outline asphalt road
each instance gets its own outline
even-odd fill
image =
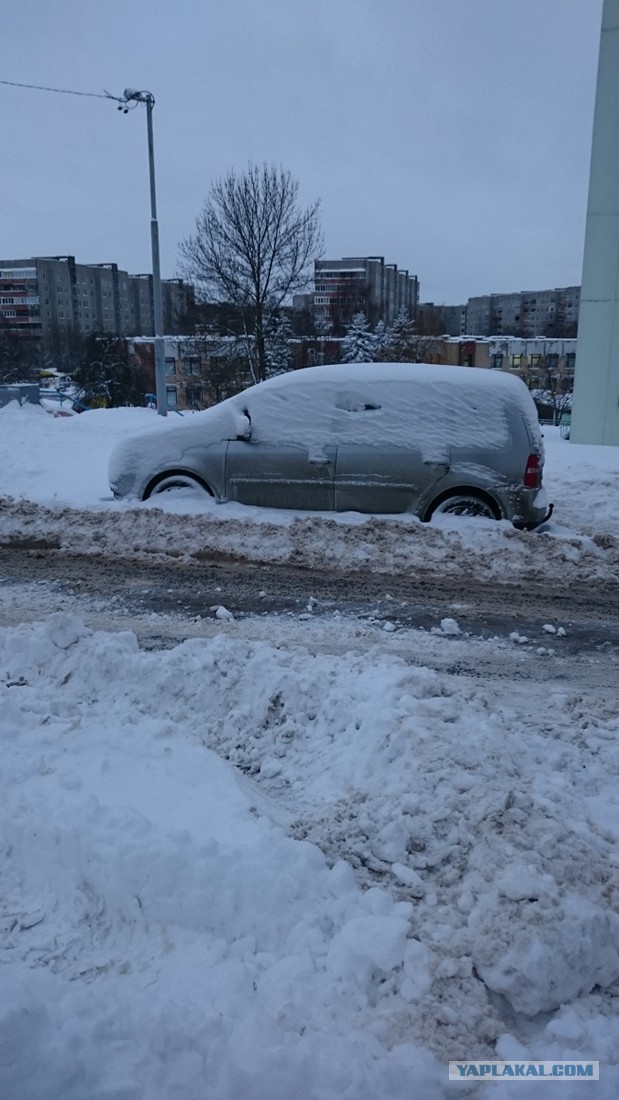
[[[545,623],[567,631],[562,643],[563,653],[605,652],[619,654],[619,585],[587,586],[542,585],[479,583],[472,577],[464,583],[435,575],[387,576],[366,572],[346,573],[216,562],[154,564],[97,557],[71,556],[61,551],[2,548],[0,552],[0,620],[7,625],[13,618],[36,619],[38,609],[54,607],[54,602],[73,595],[95,628],[113,629],[114,619],[148,623],[155,616],[164,616],[180,622],[213,617],[213,608],[222,604],[237,617],[299,615],[310,611],[313,618],[338,612],[364,620],[392,622],[400,629],[430,629],[447,616],[457,619],[460,629],[480,637],[504,636],[514,632],[549,643],[552,638],[542,632]],[[152,627],[142,633],[146,644],[156,644]],[[179,630],[173,629],[168,644],[178,640]],[[161,646],[166,644],[165,631],[159,635]]]

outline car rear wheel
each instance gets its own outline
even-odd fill
[[[459,515],[494,519],[496,520],[500,518],[494,505],[487,497],[479,496],[474,493],[458,492],[445,498],[432,508],[429,518],[439,514]]]
[[[205,483],[197,476],[181,472],[171,472],[164,475],[154,482],[149,485],[144,495],[144,500],[152,496],[176,490],[190,490],[202,492],[208,495],[212,495],[211,491]]]

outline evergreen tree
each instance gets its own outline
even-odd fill
[[[286,314],[279,313],[274,318],[268,330],[265,343],[267,370],[268,377],[286,372],[292,368],[292,357],[290,347],[290,343],[294,337],[290,320]]]
[[[377,322],[374,332],[374,339],[375,343],[374,358],[375,361],[383,361],[388,358],[388,354],[392,341],[390,332],[382,319]]]
[[[389,343],[385,350],[384,358],[390,361],[399,362],[408,362],[416,360],[415,332],[414,322],[410,320],[408,313],[405,309],[401,309],[396,316],[389,332]]]
[[[360,312],[354,315],[341,344],[342,362],[373,362],[376,345],[375,336],[370,330],[368,322],[364,313]]]

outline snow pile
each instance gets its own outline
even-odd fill
[[[34,1096],[145,1098],[258,1096],[288,1098],[404,1096],[410,1079],[441,1095],[433,1058],[405,1043],[390,1052],[387,1037],[397,1032],[393,987],[404,982],[411,998],[427,981],[423,952],[410,931],[411,904],[394,901],[382,890],[359,891],[349,867],[340,862],[329,868],[317,847],[291,839],[265,815],[263,800],[202,742],[205,716],[194,709],[186,675],[172,688],[180,663],[219,679],[217,645],[174,656],[140,654],[133,635],[92,635],[74,618],[59,614],[37,629],[12,631],[2,638],[3,893],[1,921],[4,994],[0,1022],[0,1094],[14,1100]],[[152,685],[156,682],[174,715],[158,714]]]
[[[562,907],[558,896],[543,908],[532,889],[532,898],[526,899],[534,908],[535,931],[513,941],[512,929],[506,939],[504,950],[498,959],[496,940],[488,944],[484,938],[485,926],[488,922],[487,902],[473,914],[473,924],[478,937],[479,950],[475,957],[475,966],[489,989],[504,996],[515,1010],[532,1017],[541,1012],[552,1012],[597,986],[605,990],[619,978],[619,915],[604,911],[579,899],[568,899]],[[510,928],[509,917],[515,908],[506,905],[506,926]],[[497,909],[496,905],[493,914],[493,932]]]
[[[12,1099],[154,1100],[255,1097],[312,1100],[432,1099],[448,1095],[446,1060],[456,1057],[601,1058],[605,1068],[597,1096],[609,1100],[619,1089],[618,959],[619,817],[615,784],[619,720],[605,695],[587,699],[554,690],[540,726],[548,689],[470,682],[423,667],[423,645],[473,646],[450,630],[412,637],[409,659],[376,647],[335,653],[298,643],[281,647],[245,638],[242,623],[213,620],[219,632],[163,652],[141,652],[133,634],[92,633],[74,616],[62,613],[0,634],[0,706],[3,893],[0,930],[5,995],[0,1010],[0,1094]]]
[[[363,516],[351,513],[338,514],[302,513],[253,508],[234,504],[217,505],[208,497],[182,493],[174,500],[157,499],[142,505],[110,504],[105,508],[76,509],[58,505],[52,507],[0,497],[0,543],[20,544],[27,550],[41,545],[69,552],[154,560],[185,560],[230,559],[354,572],[435,574],[466,579],[473,573],[478,580],[546,582],[599,581],[615,583],[619,574],[619,535],[602,534],[591,536],[555,529],[530,533],[519,532],[508,522],[445,516],[428,525],[411,516]]]

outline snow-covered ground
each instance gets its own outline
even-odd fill
[[[397,1100],[484,1096],[487,1088],[447,1083],[449,1058],[600,1059],[601,1081],[586,1088],[603,1100],[619,1094],[619,841],[617,659],[610,653],[564,656],[562,622],[539,623],[541,645],[463,636],[454,617],[437,622],[434,631],[392,631],[341,616],[210,620],[203,633],[167,650],[144,651],[131,631],[107,633],[88,628],[64,595],[62,607],[0,630],[0,836],[3,890],[0,900],[0,1097],[15,1100]],[[84,552],[188,557],[209,549],[253,558],[397,572],[412,568],[508,580],[617,580],[619,449],[571,446],[548,428],[546,483],[557,514],[545,531],[522,535],[505,524],[460,520],[423,525],[408,517],[300,516],[193,500],[131,506],[111,501],[106,481],[107,456],[116,438],[163,421],[145,410],[104,411],[56,419],[33,407],[0,409],[0,541],[37,539]],[[560,1095],[579,1100],[585,1087],[565,1083]],[[12,590],[0,584],[0,603],[10,611]],[[545,1095],[544,1084],[525,1084],[527,1097]],[[510,1084],[492,1083],[493,1095],[510,1096]]]

